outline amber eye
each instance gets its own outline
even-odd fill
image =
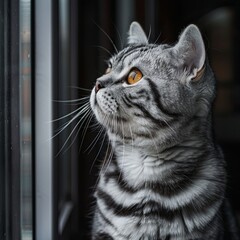
[[[107,74],[111,72],[112,70],[112,63],[110,62],[106,63],[108,64],[108,66],[106,70],[105,69],[105,74]]]
[[[107,74],[111,72],[112,68],[110,67],[108,67],[105,72],[105,74]]]
[[[143,76],[142,72],[138,69],[137,68],[133,68],[135,69],[132,69],[129,73],[127,77],[127,83],[131,85],[132,84],[134,84],[141,80]]]

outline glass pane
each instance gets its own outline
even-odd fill
[[[32,127],[31,108],[32,104],[31,99],[32,92],[31,85],[31,0],[20,0],[20,123],[21,151],[21,233],[23,240],[27,240],[32,239],[32,231],[33,227],[32,223],[33,218],[32,203],[32,177]]]

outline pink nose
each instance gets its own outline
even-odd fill
[[[95,87],[95,92],[96,94],[99,90],[100,88],[101,90],[102,86],[97,80]]]

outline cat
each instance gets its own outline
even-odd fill
[[[236,225],[232,217],[227,223],[227,216],[232,214],[224,211],[225,207],[228,203],[225,198],[226,180],[225,161],[221,150],[215,141],[212,129],[212,104],[215,97],[215,78],[207,59],[203,40],[197,25],[190,24],[180,35],[177,43],[173,45],[149,43],[145,33],[139,23],[133,21],[129,30],[128,44],[124,49],[112,56],[108,62],[108,67],[104,75],[97,79],[90,96],[90,105],[96,119],[106,130],[111,146],[107,156],[107,163],[103,165],[98,184],[95,191],[96,205],[93,219],[92,234],[92,240],[108,239],[121,240],[127,239],[134,240],[207,240],[238,239]],[[225,225],[234,226],[227,230],[229,234],[223,229]]]

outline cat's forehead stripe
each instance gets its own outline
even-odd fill
[[[145,46],[141,45],[137,45],[126,49],[121,52],[120,51],[120,55],[117,55],[115,60],[117,65],[118,63],[119,65],[119,63],[124,61],[128,56],[135,52],[142,51],[140,52],[145,51],[146,51],[150,48],[149,47],[144,45]]]

